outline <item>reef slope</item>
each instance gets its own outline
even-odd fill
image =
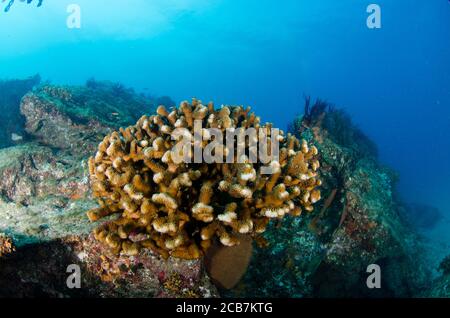
[[[331,108],[320,100],[310,109],[306,106],[305,115],[295,120],[290,128],[291,132],[316,144],[320,153],[323,199],[316,212],[299,219],[288,218],[277,224],[273,224],[265,234],[268,247],[257,247],[246,275],[238,287],[226,294],[232,296],[284,297],[410,297],[427,288],[431,276],[423,260],[423,252],[419,238],[401,216],[395,194],[396,173],[378,163],[375,146],[351,121],[345,112]],[[369,275],[366,268],[371,264],[378,264],[381,270],[381,289],[368,289],[366,282]]]
[[[21,107],[30,141],[21,145],[0,150],[0,231],[9,236],[4,251],[10,251],[10,240],[16,247],[16,251],[0,257],[0,296],[40,296],[63,297],[77,296],[142,297],[214,297],[219,295],[206,273],[201,259],[188,261],[172,258],[165,260],[151,251],[143,250],[135,257],[119,257],[110,253],[89,234],[97,224],[88,222],[84,212],[95,206],[88,184],[87,157],[92,154],[105,134],[120,127],[133,124],[141,114],[153,112],[158,99],[150,99],[150,104],[138,102],[146,99],[119,85],[90,81],[86,87],[41,86],[23,98]],[[319,150],[320,155],[323,198],[313,213],[297,218],[288,217],[278,222],[272,222],[264,235],[266,242],[262,240],[255,244],[250,264],[242,281],[232,290],[220,290],[220,296],[307,297],[404,297],[420,295],[442,295],[449,281],[442,278],[435,290],[429,289],[430,276],[422,260],[420,239],[402,218],[395,194],[396,173],[378,163],[375,145],[354,126],[344,112],[335,110],[318,103],[291,125],[290,132],[315,144]],[[82,272],[82,289],[70,289],[66,287],[67,267],[70,263],[79,265]],[[366,284],[367,268],[371,264],[379,264],[382,270],[382,289],[369,289]],[[163,104],[170,105],[166,97]]]
[[[31,297],[35,296],[60,297],[84,296],[91,297],[214,297],[218,295],[215,287],[211,283],[200,260],[184,261],[174,259],[165,260],[150,252],[142,252],[138,257],[124,258],[112,254],[100,245],[89,234],[96,225],[88,220],[84,212],[97,204],[91,197],[88,181],[87,158],[96,147],[103,134],[124,124],[130,124],[144,112],[151,112],[157,99],[144,98],[119,85],[108,83],[90,81],[86,87],[64,87],[45,85],[27,94],[22,100],[20,109],[25,118],[25,126],[30,138],[26,143],[0,150],[0,232],[15,245],[15,252],[0,256],[0,296],[17,297]],[[66,286],[67,266],[73,264],[81,267],[81,289],[71,289]],[[115,113],[111,119],[104,119],[99,110]]]
[[[24,127],[25,120],[21,115],[19,110],[21,98],[35,86],[39,84],[40,80],[39,74],[28,79],[20,80],[0,80],[0,127],[2,128],[0,131],[0,148],[12,146],[25,139],[26,137],[26,133]]]

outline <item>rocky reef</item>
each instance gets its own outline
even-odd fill
[[[135,122],[145,113],[154,111],[160,100],[136,94],[133,90],[116,83],[98,81],[91,79],[83,86],[65,86],[43,85],[32,92],[23,97],[20,109],[26,120],[25,127],[26,131],[41,143],[58,149],[67,149],[76,154],[85,154],[93,152],[96,144],[100,142],[107,133]],[[167,102],[173,106],[174,104],[170,99],[162,98]]]
[[[441,274],[441,275],[434,280],[430,289],[420,295],[424,297],[445,298],[450,298],[450,255],[447,255],[441,262],[438,268]]]
[[[136,94],[120,85],[103,82],[91,82],[85,87],[65,87],[46,85],[28,93],[22,100],[20,108],[25,117],[24,127],[29,133],[29,140],[20,145],[0,150],[0,232],[4,233],[0,238],[0,296],[27,297],[41,296],[54,297],[84,296],[89,297],[213,297],[218,295],[205,272],[200,260],[184,261],[174,259],[164,260],[157,255],[144,252],[132,259],[115,255],[96,241],[90,233],[95,226],[85,216],[85,211],[95,207],[96,203],[91,197],[89,183],[88,156],[103,137],[99,132],[107,133],[118,127],[132,110],[137,113],[130,116],[130,124],[143,113],[152,110],[153,100]],[[102,120],[91,118],[84,112],[76,114],[75,109],[81,109],[91,114],[85,107],[97,107],[99,95],[104,109],[117,111],[118,115],[111,118],[111,128]],[[77,264],[82,270],[82,289],[69,289],[66,284],[66,269],[69,264]],[[19,106],[7,110],[20,116]]]
[[[320,101],[310,106],[307,99],[304,115],[295,120],[290,127],[291,132],[315,144],[319,150],[321,165],[321,175],[324,200],[320,202],[317,212],[300,219],[287,218],[269,227],[264,236],[269,244],[267,248],[256,247],[248,270],[244,278],[236,288],[225,293],[230,296],[285,297],[411,297],[428,288],[431,277],[424,261],[419,237],[410,229],[399,211],[399,205],[395,198],[395,173],[377,162],[375,146],[354,126],[342,110],[337,110]],[[369,289],[366,284],[367,268],[369,264],[378,264],[382,270],[382,289]]]
[[[22,144],[0,150],[0,234],[0,296],[30,297],[35,296],[66,297],[209,297],[227,296],[298,297],[381,297],[448,296],[448,262],[443,261],[442,276],[432,283],[419,238],[405,220],[395,193],[396,173],[378,163],[374,144],[353,124],[347,115],[323,102],[306,105],[304,114],[293,122],[285,141],[287,150],[291,141],[295,146],[285,168],[300,152],[311,168],[320,162],[313,189],[301,188],[301,193],[309,193],[308,201],[300,195],[295,205],[307,211],[314,201],[315,211],[296,217],[283,212],[284,218],[274,218],[253,241],[251,233],[259,221],[257,216],[268,203],[286,204],[265,199],[271,191],[263,191],[246,206],[242,187],[251,186],[241,176],[257,176],[258,167],[243,164],[230,171],[219,170],[203,172],[226,191],[211,192],[207,178],[194,180],[187,190],[190,199],[173,194],[173,200],[161,194],[168,193],[189,169],[170,174],[174,165],[165,153],[167,140],[154,132],[168,130],[189,119],[187,113],[215,114],[210,123],[228,125],[236,109],[227,107],[222,112],[200,107],[198,100],[171,111],[156,107],[160,102],[172,107],[170,99],[145,98],[120,85],[92,80],[82,87],[43,85],[30,92],[23,98],[20,108],[28,138]],[[121,181],[119,195],[139,199],[140,206],[134,200],[120,206],[119,212],[134,222],[143,222],[133,212],[155,208],[158,218],[147,220],[152,229],[147,234],[165,238],[152,241],[152,248],[138,249],[132,253],[118,253],[107,244],[101,223],[88,221],[85,211],[90,211],[91,219],[111,223],[110,216],[103,215],[91,193],[91,178],[94,193],[103,201],[115,192],[94,185],[96,181],[110,179],[105,172],[112,167],[125,175],[127,158],[135,171]],[[238,233],[241,244],[225,248],[212,244],[203,258],[182,259],[169,256],[177,237],[156,230],[171,226],[168,219],[154,227],[153,223],[161,217],[167,217],[175,201],[176,207],[189,206],[186,233],[198,235],[181,242],[188,249],[193,244],[203,253],[201,233],[212,224],[228,222],[227,229]],[[368,264],[379,264],[382,270],[382,289],[369,289],[366,285]],[[67,265],[81,266],[82,289],[67,288]],[[130,228],[116,226],[113,234],[124,240],[140,239],[134,223]],[[272,185],[271,190],[295,178],[283,169]],[[137,132],[147,129],[146,118],[152,139],[146,140]],[[312,193],[320,177],[321,201]],[[115,147],[118,135],[126,147]],[[250,218],[244,218],[246,208],[250,208]],[[193,213],[193,207],[201,203],[198,213]],[[216,228],[214,234],[227,243]],[[102,153],[89,161],[89,155]],[[123,179],[117,172],[111,178]],[[236,115],[246,111],[238,107]],[[228,206],[232,197],[236,205]],[[96,172],[103,163],[105,169]],[[152,185],[152,191],[142,185]]]
[[[24,80],[0,80],[0,111],[2,115],[0,117],[0,127],[3,127],[0,131],[0,148],[16,145],[24,141],[27,137],[24,128],[25,120],[20,114],[19,110],[21,98],[35,86],[39,84],[40,80],[39,74]]]

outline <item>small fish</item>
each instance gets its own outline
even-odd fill
[[[112,116],[119,116],[119,113],[115,112],[111,113]]]
[[[18,142],[23,140],[23,137],[22,136],[15,133],[12,133],[11,136],[11,140],[15,142]]]

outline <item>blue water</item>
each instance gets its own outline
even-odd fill
[[[0,78],[26,77],[36,72],[55,83],[82,84],[89,77],[118,81],[142,91],[169,96],[178,101],[193,97],[222,103],[251,105],[264,119],[284,128],[295,115],[302,112],[303,94],[323,98],[347,110],[356,122],[379,146],[380,158],[400,173],[399,191],[405,201],[422,202],[438,207],[446,216],[433,235],[443,243],[449,242],[450,192],[450,2],[446,0],[375,0],[371,1],[347,0],[300,0],[282,1],[254,0],[239,1],[227,0],[94,0],[45,0],[41,8],[17,1],[8,13],[0,13]],[[67,5],[75,2],[81,7],[81,29],[70,29],[66,27]],[[381,29],[368,29],[366,8],[372,2],[381,6]]]

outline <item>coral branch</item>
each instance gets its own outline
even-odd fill
[[[278,137],[280,144],[280,157],[269,164],[275,173],[270,176],[262,173],[262,168],[268,168],[261,162],[251,163],[247,156],[219,147],[219,156],[234,156],[232,163],[191,163],[195,155],[188,151],[188,161],[175,163],[177,141],[172,138],[171,132],[178,128],[185,128],[184,135],[191,135],[194,144],[200,145],[205,151],[215,140],[209,142],[209,130],[203,129],[203,141],[196,141],[194,127],[196,121],[200,120],[203,128],[219,130],[224,134],[227,129],[251,128],[269,135],[271,124],[261,125],[259,118],[247,108],[232,106],[215,110],[212,103],[205,106],[198,100],[193,99],[192,103],[182,102],[179,108],[169,110],[162,106],[158,108],[156,115],[142,117],[135,125],[106,136],[99,146],[96,154],[88,162],[93,193],[99,200],[100,207],[88,212],[89,219],[95,221],[112,214],[118,214],[117,220],[105,223],[95,230],[95,237],[111,247],[112,251],[136,255],[141,247],[149,248],[163,255],[189,259],[198,258],[216,241],[228,247],[239,244],[239,235],[255,237],[265,231],[270,219],[280,219],[287,214],[298,216],[303,209],[309,212],[313,211],[313,204],[320,199],[318,172],[320,165],[317,159],[318,151],[316,147],[282,132]],[[251,140],[242,139],[237,141],[245,146],[246,154],[251,152]],[[271,138],[267,138],[259,147],[271,149]],[[143,239],[138,241],[130,239],[137,234]]]

